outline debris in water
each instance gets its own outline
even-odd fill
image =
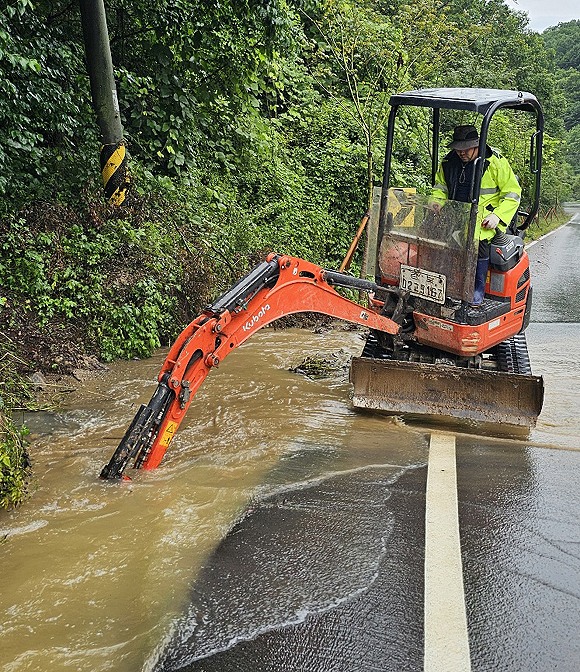
[[[330,377],[338,371],[343,371],[348,367],[350,356],[346,351],[341,350],[336,353],[331,354],[330,356],[314,355],[305,357],[299,365],[289,368],[289,372],[297,373],[313,379],[317,379]]]

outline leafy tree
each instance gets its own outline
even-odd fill
[[[567,157],[575,177],[572,178],[572,190],[578,199],[578,189],[577,185],[580,178],[580,157],[577,145],[578,129],[580,125],[580,51],[578,47],[580,40],[580,21],[576,20],[549,28],[542,33],[542,39],[549,48],[553,50],[556,63],[559,68],[556,79],[562,91],[564,101],[562,107],[564,111],[563,116],[565,127],[569,132],[568,136],[569,148],[567,152]]]
[[[0,151],[0,195],[5,194],[10,199],[6,207],[12,207],[28,198],[54,196],[85,182],[91,170],[92,153],[86,151],[87,146],[96,147],[96,131],[93,124],[86,124],[89,115],[88,96],[78,95],[78,91],[88,90],[85,79],[78,17],[69,11],[58,11],[52,4],[46,1],[33,5],[31,0],[11,0],[0,13],[0,124],[4,130]]]
[[[580,125],[575,125],[569,132],[567,138],[567,151],[566,158],[573,168],[576,175],[580,177]],[[579,200],[580,196],[577,188],[575,190],[575,198]]]
[[[189,179],[188,172],[200,167],[204,170],[234,170],[243,166],[249,146],[260,142],[260,118],[284,87],[284,77],[280,63],[282,50],[291,55],[294,37],[292,13],[284,0],[233,2],[207,2],[199,0],[158,0],[152,4],[118,1],[110,27],[113,60],[119,67],[121,97],[127,134],[132,143],[132,152],[158,172]]]
[[[338,102],[345,113],[356,121],[365,146],[367,166],[367,203],[370,208],[375,177],[374,163],[377,146],[381,144],[389,111],[388,99],[397,91],[431,84],[453,56],[458,53],[463,36],[445,9],[438,8],[429,0],[412,3],[385,4],[380,2],[354,2],[350,0],[328,0],[322,5],[323,10],[318,18],[304,12],[305,19],[314,26],[312,39],[316,46],[310,60],[311,71],[319,87]]]
[[[565,104],[564,121],[566,129],[570,130],[580,124],[580,68],[578,69],[570,69],[563,72],[560,77],[559,83],[564,93],[565,99]]]
[[[566,23],[561,23],[556,26],[547,28],[542,34],[542,38],[547,46],[554,50],[557,64],[562,69],[580,69],[580,50],[578,45],[580,44],[580,20],[574,20]]]

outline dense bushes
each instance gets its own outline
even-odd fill
[[[0,509],[17,505],[25,495],[26,491],[29,463],[25,442],[26,429],[16,424],[12,418],[14,408],[20,407],[24,404],[34,404],[34,397],[31,382],[20,373],[25,362],[21,361],[14,353],[15,344],[3,334],[0,343]],[[4,307],[0,303],[0,317]]]

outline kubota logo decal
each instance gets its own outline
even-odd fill
[[[244,331],[248,331],[258,322],[263,318],[266,312],[270,310],[270,304],[265,304],[256,314],[252,316],[252,318],[245,323],[242,327]]]

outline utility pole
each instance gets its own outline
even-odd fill
[[[127,155],[124,141],[116,87],[114,78],[104,3],[104,0],[79,0],[87,64],[93,104],[101,134],[100,162],[105,194],[108,200],[118,206],[124,201],[129,184],[129,177],[127,165]]]

